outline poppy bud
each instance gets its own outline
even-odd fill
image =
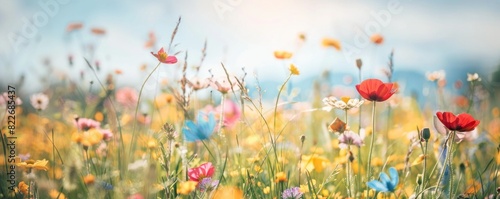
[[[428,141],[431,135],[430,132],[429,128],[424,128],[422,131],[422,138],[425,139],[426,143]]]
[[[300,139],[303,144],[306,138],[305,135],[302,135],[300,138]]]
[[[362,60],[360,59],[356,59],[356,67],[357,65],[358,69],[361,69],[362,65]]]
[[[464,163],[460,163],[459,167],[460,171],[460,172],[465,173],[465,171],[466,167]]]

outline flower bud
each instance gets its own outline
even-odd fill
[[[419,175],[418,173],[417,177],[416,181],[417,179],[417,184],[420,185],[421,185],[423,181],[423,177],[420,173]]]
[[[349,151],[349,153],[348,160],[352,163],[354,160],[355,159],[351,151]]]
[[[429,139],[431,135],[430,132],[429,128],[424,128],[422,131],[422,137],[425,139],[426,143]]]
[[[464,163],[460,163],[459,167],[460,171],[460,172],[465,173],[465,171],[466,167]]]
[[[358,69],[361,69],[362,65],[362,60],[360,59],[356,59],[356,65]]]

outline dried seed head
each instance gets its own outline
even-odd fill
[[[361,69],[362,65],[362,60],[360,59],[356,59],[356,65],[358,69]]]

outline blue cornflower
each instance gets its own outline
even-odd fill
[[[290,188],[283,191],[282,196],[283,199],[300,199],[302,197],[303,193],[301,192],[299,187],[292,187],[294,188]]]
[[[381,172],[379,177],[381,181],[375,180],[373,180],[367,183],[368,186],[373,189],[380,192],[393,192],[398,184],[399,178],[397,170],[393,167],[392,167],[388,169],[390,170],[389,171],[390,179],[385,172]]]
[[[213,113],[209,113],[207,118],[207,114],[200,112],[199,111],[197,118],[197,124],[190,120],[187,120],[185,125],[182,129],[183,134],[186,141],[191,142],[209,139],[212,134],[213,134],[216,124],[215,118]]]
[[[101,187],[105,190],[113,190],[113,185],[109,183],[105,182],[101,182]]]

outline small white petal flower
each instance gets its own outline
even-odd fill
[[[438,71],[428,72],[427,71],[426,76],[429,81],[433,81],[444,80],[446,76],[446,72],[445,74],[444,70],[440,70]]]
[[[467,74],[467,81],[471,82],[474,81],[481,81],[481,79],[477,73],[472,74],[468,73]]]
[[[192,89],[196,91],[202,89],[206,88],[210,85],[210,81],[209,79],[205,79],[197,77],[192,77],[194,78],[186,79],[186,82]]]
[[[212,79],[210,85],[211,83],[211,86],[220,92],[224,94],[225,94],[231,91],[237,91],[241,88],[238,85],[238,81],[237,77],[233,76],[230,76],[229,79],[225,76],[220,76],[222,77]]]
[[[352,108],[357,108],[363,104],[364,102],[364,100],[360,100],[355,98],[352,99],[348,97],[342,97],[342,99],[340,100],[334,97],[328,97],[323,99],[323,103],[327,106],[322,108],[324,109],[322,110],[331,110],[332,108],[344,110],[348,110]]]
[[[47,108],[49,101],[49,100],[48,96],[42,93],[36,93],[38,94],[33,94],[30,98],[31,104],[35,109],[40,110],[38,111],[44,110]]]

